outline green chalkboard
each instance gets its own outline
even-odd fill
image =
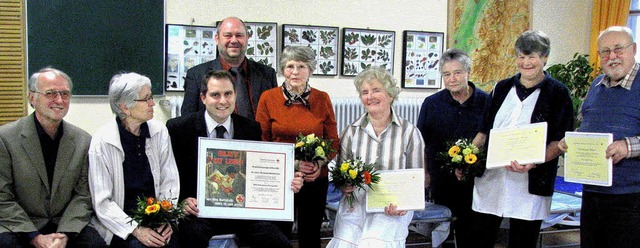
[[[164,92],[163,75],[164,61],[164,0],[106,0],[27,0],[28,66],[29,75],[46,66],[52,66],[65,72],[71,77],[74,83],[73,95],[107,95],[109,82],[113,75],[120,72],[136,72],[151,78],[153,93],[161,96]]]

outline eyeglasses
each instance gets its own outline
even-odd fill
[[[34,91],[30,91],[32,92],[44,95],[44,97],[50,100],[52,100],[56,99],[58,95],[60,96],[62,100],[69,100],[71,95],[71,92],[66,90],[59,91],[57,90],[48,90],[44,92]]]
[[[602,57],[606,57],[610,56],[611,52],[613,52],[617,55],[621,55],[625,49],[629,47],[635,43],[630,43],[630,44],[626,46],[622,46],[614,47],[614,49],[610,50],[608,49],[600,51],[598,51],[598,54]]]
[[[132,101],[141,102],[147,102],[155,100],[153,99],[155,98],[151,95],[143,99],[135,99]]]

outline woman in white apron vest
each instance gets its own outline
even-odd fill
[[[568,89],[560,82],[552,78],[543,70],[549,54],[550,44],[548,36],[541,31],[526,31],[519,36],[516,42],[517,65],[519,73],[512,77],[498,82],[492,92],[492,100],[485,124],[485,134],[491,135],[490,130],[494,128],[514,127],[532,123],[547,122],[546,152],[545,162],[538,164],[520,164],[514,159],[503,167],[487,169],[482,176],[476,178],[473,196],[474,223],[477,247],[494,247],[496,236],[503,218],[509,218],[509,247],[536,247],[541,223],[549,214],[557,167],[559,151],[556,145],[564,136],[565,131],[573,130],[574,117],[572,103]]]

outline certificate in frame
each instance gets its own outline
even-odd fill
[[[442,80],[439,67],[444,45],[444,33],[440,32],[404,31],[403,34],[403,44],[402,77],[401,84],[403,88],[433,88],[438,89],[442,87]]]
[[[342,59],[342,76],[355,76],[364,70],[372,66],[378,66],[386,69],[393,74],[395,42],[395,31],[373,30],[367,29],[343,28],[342,45],[343,54]]]
[[[168,91],[184,91],[184,82],[186,77],[186,73],[189,68],[208,61],[214,60],[217,55],[217,49],[215,39],[216,28],[208,26],[198,26],[174,24],[166,24],[165,59],[165,89]]]
[[[199,139],[198,156],[197,200],[200,211],[199,216],[205,218],[242,219],[288,221],[293,221],[293,191],[289,188],[294,177],[294,148],[293,144],[284,143],[218,139],[202,137]]]
[[[283,33],[282,38],[283,48],[289,45],[298,46],[308,46],[312,48],[316,55],[317,66],[314,69],[313,75],[322,75],[333,76],[337,75],[338,61],[338,43],[339,29],[338,27],[316,26],[294,25],[290,24],[283,24]]]

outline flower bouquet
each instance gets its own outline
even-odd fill
[[[372,184],[378,183],[380,179],[379,173],[376,169],[374,164],[369,164],[365,163],[360,160],[350,160],[352,159],[344,161],[341,165],[337,165],[331,169],[331,181],[337,189],[347,186],[353,186],[357,188],[364,189],[368,187],[372,190]],[[353,202],[357,200],[353,192],[351,192],[346,197],[350,207],[353,207]]]
[[[295,159],[297,160],[316,163],[319,160],[326,160],[326,155],[335,151],[331,148],[332,140],[326,140],[320,137],[316,137],[313,133],[305,136],[301,132],[296,139],[294,155]],[[297,165],[295,170],[298,170]]]
[[[473,180],[474,177],[482,175],[485,169],[486,158],[485,154],[481,152],[479,148],[472,144],[471,140],[465,139],[460,139],[454,142],[448,142],[447,145],[448,151],[439,153],[438,155],[439,161],[443,163],[442,168],[445,171],[451,174],[455,174],[455,169],[460,169],[462,173],[461,181]]]
[[[131,219],[128,223],[135,221],[141,226],[147,227],[155,230],[159,227],[165,224],[176,225],[179,220],[185,216],[183,209],[184,201],[176,205],[172,204],[171,201],[166,199],[161,201],[153,197],[149,197],[145,199],[138,197],[137,207],[133,212],[133,216],[130,216]]]

